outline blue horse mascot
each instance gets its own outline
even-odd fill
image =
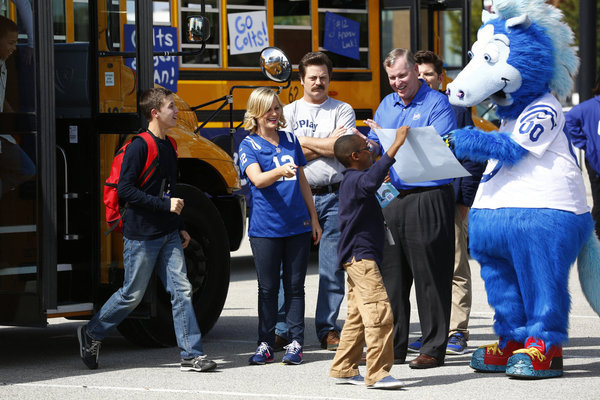
[[[470,127],[453,131],[449,139],[457,157],[488,163],[469,216],[470,252],[479,263],[489,302],[495,312],[494,330],[499,337],[498,343],[480,348],[474,352],[470,365],[477,371],[504,372],[509,376],[527,379],[551,378],[563,375],[562,345],[567,341],[569,303],[568,280],[570,268],[577,258],[582,289],[593,309],[600,314],[600,246],[593,230],[593,221],[587,204],[583,178],[569,139],[563,131],[564,119],[561,105],[552,93],[562,97],[570,93],[579,62],[572,45],[573,33],[564,22],[560,11],[543,0],[494,0],[490,12],[484,10],[483,23],[470,53],[471,61],[448,87],[447,94],[452,105],[473,106],[490,97],[503,121],[498,131],[486,132]]]

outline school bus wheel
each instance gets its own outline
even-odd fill
[[[192,185],[178,184],[173,195],[184,199],[185,204],[182,214],[187,230],[192,239],[184,251],[188,276],[193,288],[192,299],[198,322],[203,335],[207,334],[217,321],[223,308],[227,296],[230,274],[230,253],[228,236],[221,215],[210,199],[201,191]],[[149,347],[172,346],[176,344],[173,326],[170,297],[157,277],[156,282],[156,307],[154,317],[146,319],[127,318],[119,327],[120,333],[129,340],[139,345]]]

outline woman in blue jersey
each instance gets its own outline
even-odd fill
[[[263,364],[274,361],[273,350],[275,339],[275,328],[278,309],[277,300],[280,281],[280,266],[282,266],[286,316],[291,342],[287,347],[282,362],[289,364],[300,364],[302,360],[302,349],[304,338],[304,285],[308,262],[311,236],[315,243],[319,242],[322,233],[309,186],[302,169],[306,161],[299,143],[293,134],[278,130],[286,125],[281,103],[276,93],[268,88],[257,88],[250,94],[244,119],[245,129],[251,133],[241,143],[239,149],[239,161],[241,172],[249,178],[253,202],[250,215],[249,232],[250,242],[256,266],[259,292],[258,297],[259,322],[258,331],[258,347],[255,354],[248,360],[250,364]]]

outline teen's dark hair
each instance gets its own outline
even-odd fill
[[[10,19],[3,16],[0,16],[0,38],[2,38],[6,36],[9,32],[18,32],[18,28],[15,22],[14,22]]]
[[[152,109],[160,110],[163,100],[168,96],[172,95],[174,93],[170,90],[162,87],[158,87],[149,89],[142,93],[139,105],[141,111],[145,118],[149,121],[151,120],[151,113]]]
[[[416,63],[420,65],[423,64],[433,64],[435,72],[439,75],[443,72],[443,61],[438,55],[433,52],[429,50],[419,50],[414,56]]]

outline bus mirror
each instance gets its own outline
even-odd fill
[[[189,42],[206,42],[210,37],[210,24],[207,18],[203,16],[192,16],[187,18],[187,37]]]
[[[263,74],[272,81],[280,83],[288,81],[291,77],[292,67],[287,57],[283,51],[276,47],[268,47],[263,49],[260,55],[260,64]]]

